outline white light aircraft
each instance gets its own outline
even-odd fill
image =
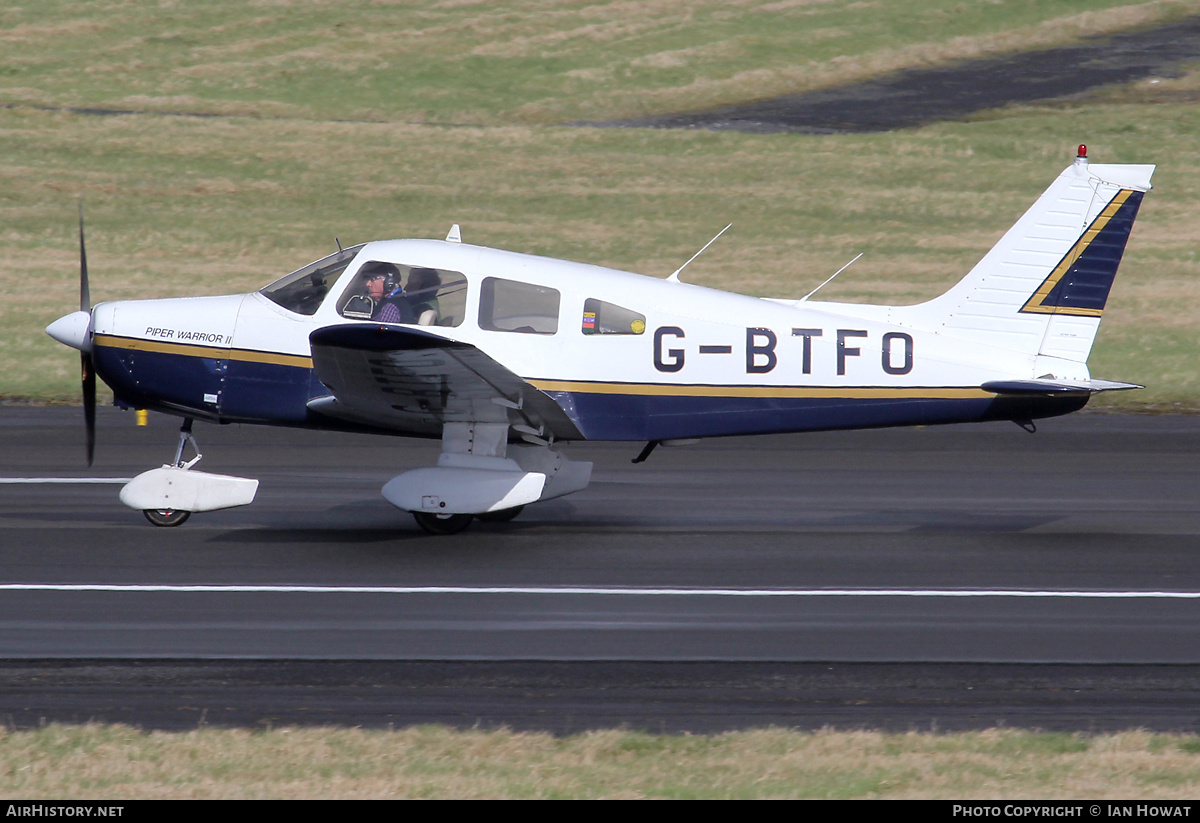
[[[90,306],[81,214],[81,307],[46,328],[51,337],[81,351],[89,466],[94,444],[95,374],[112,388],[117,406],[161,411],[184,418],[173,462],[141,474],[122,489],[121,500],[158,525],[176,525],[192,513],[251,503],[258,481],[195,470],[193,419],[442,438],[438,465],[405,471],[383,486],[383,496],[436,535],[459,532],[475,518],[507,520],[528,504],[580,491],[590,482],[591,463],[568,460],[562,444],[586,440],[643,442],[639,463],[658,444],[733,435],[1009,420],[1032,430],[1033,420],[1079,410],[1095,392],[1141,387],[1091,378],[1086,362],[1153,165],[1090,165],[1082,145],[1076,159],[971,271],[942,296],[915,306],[883,306],[749,297],[667,279],[465,244],[456,225],[445,240],[376,241],[342,249],[253,293],[214,297],[105,302]]]

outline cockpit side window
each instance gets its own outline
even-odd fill
[[[489,277],[481,282],[479,320],[480,328],[487,330],[534,334],[553,334],[557,333],[561,298],[559,291],[552,288],[511,280]]]
[[[324,300],[335,281],[348,266],[363,245],[361,244],[343,250],[308,265],[264,287],[259,292],[285,309],[302,315],[313,316]]]
[[[646,327],[645,316],[623,307],[593,298],[588,298],[584,304],[581,332],[586,335],[639,335],[644,333]]]
[[[460,326],[464,317],[467,293],[467,280],[461,273],[449,270],[403,265],[382,261],[370,261],[363,264],[338,302],[338,313],[349,319],[373,320],[378,322],[450,327]]]

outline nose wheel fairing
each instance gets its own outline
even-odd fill
[[[196,512],[211,511],[246,505],[253,502],[259,482],[253,479],[207,473],[177,466],[164,466],[140,474],[122,488],[120,495],[121,502],[133,509],[145,511],[175,511]]]

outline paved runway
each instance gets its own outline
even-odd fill
[[[638,446],[581,444],[572,454],[596,460],[595,482],[581,494],[533,506],[511,524],[478,524],[457,537],[429,537],[379,497],[378,488],[398,470],[433,462],[437,444],[361,436],[198,425],[203,469],[260,477],[259,501],[247,508],[199,515],[175,530],[155,528],[116,501],[117,484],[0,482],[0,521],[6,545],[0,584],[38,587],[0,590],[0,657],[204,657],[406,659],[711,660],[1200,663],[1200,505],[1200,419],[1079,415],[1045,423],[1033,437],[1009,424],[724,440],[656,452],[647,464],[631,465]],[[154,466],[173,453],[174,423],[166,417],[140,430],[121,412],[102,415],[97,464],[83,470],[76,409],[5,409],[0,425],[1,479],[122,478]]]
[[[378,496],[378,488],[397,471],[433,462],[438,444],[349,435],[196,425],[206,470],[261,478],[259,500],[248,508],[195,516],[180,529],[156,529],[115,500],[119,484],[94,481],[126,477],[166,461],[173,454],[176,422],[166,417],[136,429],[130,415],[102,408],[96,466],[84,469],[79,409],[0,408],[0,525],[5,557],[0,579],[0,658],[8,658],[16,682],[51,659],[90,659],[89,665],[146,667],[148,660],[224,660],[469,661],[521,667],[524,660],[575,662],[577,666],[736,663],[788,666],[784,680],[830,663],[887,678],[888,665],[939,664],[926,699],[960,688],[962,666],[1040,664],[1137,664],[1134,676],[1171,664],[1169,727],[1196,722],[1194,664],[1200,664],[1200,505],[1200,418],[1085,414],[1044,422],[1032,437],[1010,424],[734,439],[656,451],[647,464],[631,465],[639,445],[576,445],[571,457],[596,461],[593,485],[578,495],[530,507],[512,524],[477,524],[457,537],[430,538]],[[738,666],[725,665],[721,677],[737,679]],[[1097,708],[1085,725],[1113,713]],[[899,724],[924,722],[901,712]]]

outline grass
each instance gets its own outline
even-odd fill
[[[0,795],[13,798],[154,799],[512,798],[517,799],[599,798],[712,799],[984,799],[1191,800],[1200,786],[1200,757],[1194,737],[1133,732],[1092,736],[1002,730],[944,735],[822,731],[814,733],[770,729],[709,736],[651,735],[629,731],[599,731],[566,737],[506,731],[452,731],[431,727],[384,731],[286,728],[266,731],[201,729],[186,733],[141,732],[125,726],[51,726],[0,735]]]
[[[386,2],[323,0],[213,0],[203,3],[46,0],[0,11],[0,100],[34,105],[103,107],[435,123],[556,123],[700,108],[842,83],[900,68],[1029,49],[1180,16],[1195,4],[1175,1],[1081,0],[999,3],[983,0],[909,0],[905,3],[795,0],[718,1],[630,0],[612,3],[569,0]]]

